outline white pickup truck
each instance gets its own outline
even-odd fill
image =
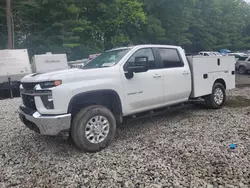
[[[190,57],[186,57],[182,48],[177,46],[159,45],[139,45],[139,46],[119,48],[104,52],[81,69],[73,69],[41,74],[33,74],[26,76],[22,79],[20,88],[22,95],[23,103],[20,107],[19,114],[22,121],[26,126],[42,135],[57,135],[66,134],[70,135],[76,145],[85,151],[96,152],[106,147],[110,144],[114,137],[116,129],[116,125],[122,123],[124,117],[126,117],[166,107],[199,99],[204,99],[206,105],[210,108],[217,109],[222,107],[226,99],[226,95],[225,90],[235,88],[235,57],[204,57],[200,56]]]

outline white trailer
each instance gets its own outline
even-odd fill
[[[13,50],[0,50],[0,98],[4,97],[1,95],[5,95],[5,97],[13,97],[12,96],[14,90],[17,96],[18,94],[19,96],[19,87],[21,78],[31,73],[30,63],[28,54],[27,49],[17,49]],[[7,96],[5,94],[7,89]]]
[[[40,55],[35,55],[33,56],[31,64],[33,74],[34,73],[45,73],[59,70],[63,70],[68,69],[67,55],[65,54],[53,54],[49,52],[48,53]]]

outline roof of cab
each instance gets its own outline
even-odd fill
[[[123,47],[115,48],[107,51],[123,50],[135,48],[151,47],[160,48],[158,47],[171,48],[181,48],[180,46],[168,45],[164,45],[150,44],[145,44],[141,45],[137,45],[133,46]]]
[[[200,51],[202,52],[198,52],[201,53],[214,53],[214,51]]]

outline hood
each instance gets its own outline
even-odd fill
[[[49,81],[52,79],[50,79],[51,77],[57,75],[55,76],[59,76],[65,74],[69,74],[73,72],[74,73],[82,70],[78,69],[66,69],[68,70],[52,71],[54,72],[44,73],[37,73],[31,74],[26,76],[21,79],[21,82],[36,82]]]
[[[65,83],[75,82],[81,80],[90,80],[101,79],[109,77],[109,78],[113,76],[111,75],[118,74],[119,72],[119,66],[116,66],[112,67],[103,68],[91,69],[72,69],[57,71],[52,72],[48,73],[43,73],[41,74],[37,73],[25,76],[21,81],[22,82],[42,82],[47,81],[62,80],[64,84]]]

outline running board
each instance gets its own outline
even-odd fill
[[[174,105],[166,107],[161,108],[148,111],[141,113],[136,114],[125,117],[124,116],[123,122],[127,121],[128,120],[134,119],[138,119],[150,117],[162,114],[168,112],[180,109],[184,109],[192,106],[194,105],[189,102],[185,102],[187,103],[183,103],[176,105]],[[197,102],[197,100],[193,100],[196,102]]]

